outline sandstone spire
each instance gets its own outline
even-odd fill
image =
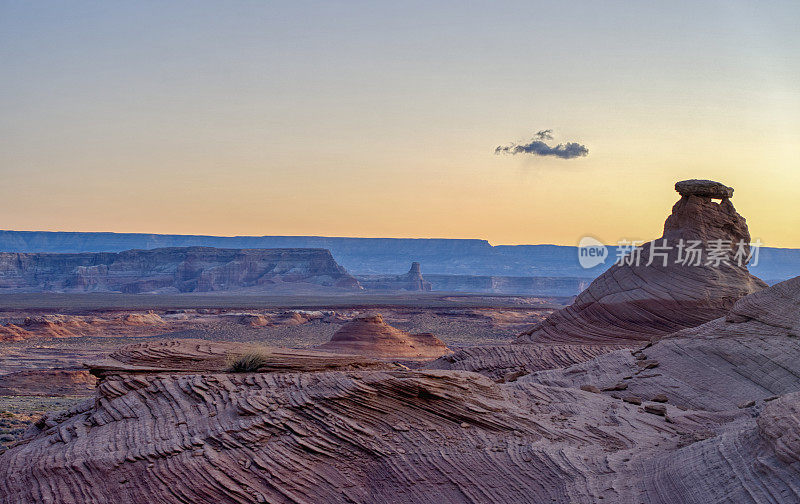
[[[750,236],[745,219],[737,213],[730,199],[733,189],[717,182],[705,180],[685,180],[674,185],[681,197],[666,220],[662,237],[641,246],[638,263],[615,265],[595,280],[575,300],[573,304],[555,313],[520,336],[519,343],[559,341],[621,342],[627,340],[646,340],[654,336],[696,326],[725,314],[737,299],[766,287],[765,283],[749,273],[745,264],[739,265],[736,258],[737,244],[742,243],[741,254],[748,255]],[[687,247],[692,241],[702,253],[698,264],[694,258],[687,262]],[[709,262],[708,250],[721,247],[723,260]]]

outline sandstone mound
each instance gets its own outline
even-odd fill
[[[317,348],[325,351],[367,356],[375,358],[390,358],[435,359],[450,352],[443,342],[430,333],[411,334],[391,326],[386,323],[380,314],[358,318],[346,324],[332,336],[331,340]]]
[[[19,324],[10,323],[0,326],[0,341],[20,341],[35,337],[52,338],[65,338],[80,337],[92,332],[93,328],[89,322],[83,317],[64,315],[46,315],[48,316],[27,317]]]
[[[34,396],[87,395],[92,392],[95,387],[96,381],[95,377],[90,375],[86,369],[32,369],[0,375],[0,395],[7,396]]]
[[[89,336],[100,337],[141,337],[158,335],[168,331],[177,329],[179,325],[174,320],[169,322],[153,312],[140,312],[117,315],[113,314],[97,316],[93,315],[78,315],[50,314],[42,316],[32,316],[0,325],[0,341],[19,341],[31,339],[76,338]]]
[[[641,246],[639,263],[615,265],[595,280],[575,300],[573,304],[555,313],[520,336],[517,342],[618,342],[642,340],[696,326],[725,314],[737,299],[767,287],[765,283],[750,274],[744,264],[740,265],[736,255],[739,250],[738,243],[750,244],[750,236],[745,219],[738,214],[728,198],[733,190],[714,181],[680,181],[675,188],[682,194],[665,223],[662,238]],[[700,262],[678,245],[699,242]],[[715,248],[718,240],[722,240],[724,261],[717,262],[708,251]],[[747,245],[740,250],[745,257],[750,252]],[[711,198],[722,198],[719,204]]]
[[[146,313],[133,313],[125,315],[123,319],[124,324],[132,326],[160,325],[166,323],[159,315],[150,311]]]
[[[238,315],[238,322],[243,325],[246,325],[252,327],[265,327],[274,325],[272,319],[268,316],[263,314],[255,313],[245,313]]]

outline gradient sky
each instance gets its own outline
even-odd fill
[[[496,244],[529,243],[574,244],[587,233],[607,242],[657,237],[677,196],[671,185],[684,178],[713,178],[736,188],[733,203],[765,245],[800,248],[800,1],[638,2],[336,2],[198,2],[46,2],[0,1],[0,229],[143,232],[231,235],[302,235],[485,238]],[[555,141],[576,141],[588,146],[589,156],[568,160],[520,155],[494,155],[495,146],[526,140],[547,127],[554,129]]]

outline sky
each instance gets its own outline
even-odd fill
[[[800,9],[797,1],[555,2],[169,1],[32,2],[0,0],[0,229],[244,235],[482,238],[495,244],[548,243],[574,245],[587,234],[606,242],[657,237],[675,200],[674,182],[689,178],[710,178],[734,187],[733,203],[765,246],[800,247]],[[553,133],[541,139],[549,150],[571,142],[588,152],[565,159],[536,147],[513,153],[547,129]]]

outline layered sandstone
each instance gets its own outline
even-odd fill
[[[505,344],[468,347],[456,350],[453,354],[445,355],[425,365],[426,369],[463,370],[479,373],[498,381],[513,381],[522,376],[538,371],[565,367],[590,360],[598,356],[621,348],[620,346],[608,345],[531,344],[525,345],[515,345]]]
[[[603,388],[612,388],[615,384],[624,383],[626,393],[645,398],[665,394],[671,403],[682,407],[710,411],[726,411],[751,403],[760,408],[772,398],[800,390],[800,293],[800,276],[739,299],[726,315],[702,325],[674,333],[634,351],[624,350],[611,352],[592,360],[565,368],[536,372],[530,378],[541,384],[570,387],[590,384]]]
[[[355,355],[339,355],[331,353],[308,350],[291,349],[262,345],[257,346],[233,342],[186,339],[131,344],[112,353],[107,357],[86,364],[92,374],[101,378],[123,374],[183,372],[224,372],[229,368],[231,359],[244,354],[257,353],[263,361],[260,372],[314,372],[326,370],[381,369],[396,369],[398,366]]]
[[[555,313],[520,336],[518,342],[619,342],[644,340],[701,324],[725,314],[739,298],[765,288],[766,284],[748,272],[746,260],[750,253],[750,236],[745,219],[738,214],[727,195],[733,192],[723,185],[707,181],[686,181],[676,184],[676,189],[682,194],[665,223],[662,237],[646,244],[634,251],[623,264],[616,264],[590,284],[571,305]],[[687,250],[692,243],[700,252],[699,261]],[[720,249],[721,261],[714,259],[717,254],[709,250]],[[717,196],[723,196],[719,204],[711,199]]]
[[[541,373],[502,384],[466,371],[415,371],[363,358],[353,367],[353,357],[286,351],[269,358],[280,365],[252,373],[230,374],[222,370],[227,355],[242,351],[242,346],[196,341],[158,344],[146,343],[124,349],[111,358],[116,367],[101,364],[92,371],[102,378],[95,398],[64,412],[47,416],[30,428],[23,441],[0,456],[0,495],[5,503],[183,503],[322,502],[377,503],[400,502],[443,503],[486,502],[624,503],[727,502],[792,503],[800,497],[796,427],[800,393],[789,393],[776,400],[759,401],[757,419],[748,408],[723,411],[687,408],[646,395],[640,404],[591,387],[549,386]],[[684,379],[697,389],[705,385],[686,374]]]
[[[447,346],[432,334],[428,333],[412,334],[393,327],[385,322],[380,314],[370,316],[360,317],[346,324],[332,336],[331,340],[317,348],[330,352],[361,355],[377,358],[435,359],[450,352]]]
[[[310,292],[324,290],[361,290],[358,281],[335,262],[329,251],[322,249],[219,249],[204,247],[187,247],[105,253],[58,254],[40,253],[0,253],[0,293],[11,292],[108,292],[141,293],[146,292],[169,293],[232,291]]]

